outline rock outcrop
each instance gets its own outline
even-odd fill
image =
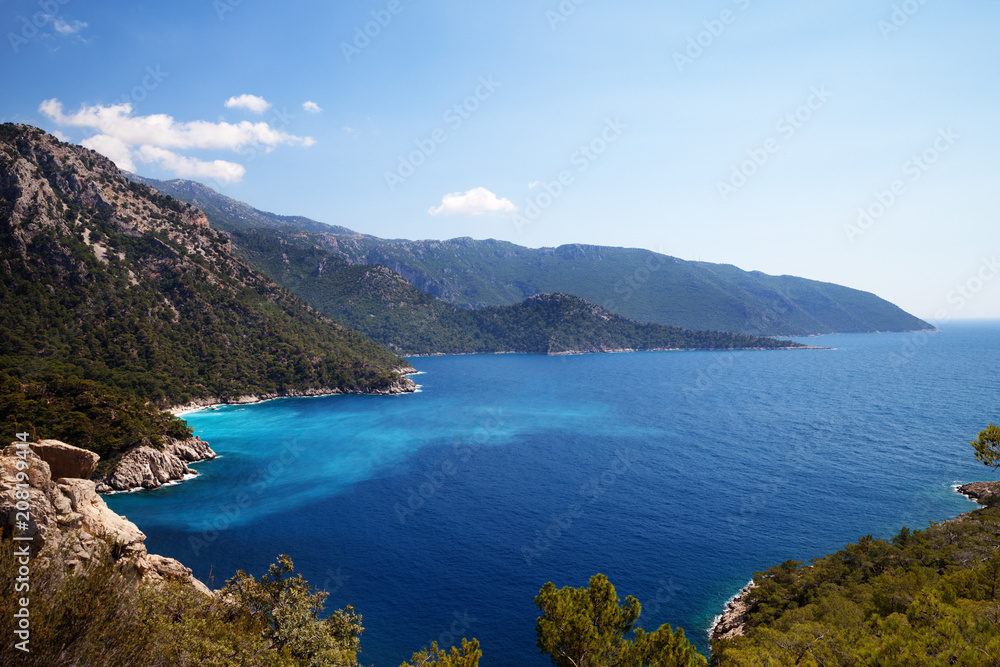
[[[197,437],[182,440],[166,437],[162,451],[148,446],[141,446],[128,451],[119,461],[114,471],[108,473],[97,483],[97,491],[101,493],[139,489],[157,489],[170,482],[183,479],[188,476],[198,474],[187,463],[213,459],[217,456],[206,443]]]
[[[751,608],[747,601],[748,594],[758,586],[752,581],[727,603],[723,612],[716,620],[709,633],[711,641],[730,639],[744,634],[747,614]]]
[[[145,536],[136,525],[111,510],[97,492],[93,481],[76,477],[54,477],[52,467],[36,451],[46,451],[46,442],[20,447],[15,443],[5,448],[0,456],[0,520],[4,539],[29,537],[32,556],[62,559],[69,569],[94,558],[102,540],[110,540],[115,546],[115,554],[120,564],[133,568],[141,577],[154,582],[173,579],[187,583],[205,594],[212,594],[206,585],[193,577],[191,570],[176,560],[148,553],[144,544]],[[59,443],[60,454],[85,460],[90,458],[70,445]],[[18,509],[18,501],[28,503],[28,510]],[[28,501],[17,498],[18,491],[23,498],[26,489]],[[27,489],[19,488],[18,484],[28,484]]]
[[[40,440],[39,442],[30,444],[31,449],[44,461],[49,465],[53,479],[66,478],[89,478],[94,471],[100,458],[96,453],[66,444],[57,440]]]
[[[994,501],[1000,500],[1000,482],[975,482],[962,485],[957,488],[958,492],[982,504],[990,504]]]

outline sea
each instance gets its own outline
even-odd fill
[[[607,575],[622,599],[633,595],[643,606],[638,625],[650,631],[667,622],[708,652],[707,631],[727,601],[758,572],[789,560],[808,562],[867,535],[889,539],[904,526],[917,530],[976,508],[954,488],[964,482],[999,478],[974,459],[970,443],[986,425],[1000,421],[1000,321],[951,323],[938,332],[833,335],[795,339],[828,350],[647,352],[566,356],[484,355],[413,358],[419,392],[401,396],[340,396],[286,399],[200,411],[184,417],[220,458],[196,464],[198,478],[158,490],[108,496],[107,503],[146,532],[149,551],[179,559],[215,589],[242,570],[259,577],[283,553],[310,583],[329,592],[327,612],[350,605],[363,617],[361,665],[395,667],[434,640],[444,647],[475,637],[482,643],[482,667],[541,667],[551,662],[536,647],[534,599],[542,585],[583,586],[598,572]]]

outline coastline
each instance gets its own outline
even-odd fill
[[[164,410],[181,419],[185,415],[197,412],[218,406],[239,405],[251,405],[284,398],[315,398],[344,395],[399,395],[417,392],[417,385],[406,376],[416,374],[416,370],[411,367],[410,369],[395,369],[403,376],[386,389],[369,392],[355,391],[330,388],[324,388],[301,390],[294,390],[261,394],[251,394],[235,397],[221,397],[198,399],[185,404],[174,405]]]
[[[794,347],[772,348],[657,348],[642,349],[622,348],[600,350],[571,350],[555,352],[510,351],[512,350],[485,352],[457,352],[439,353],[405,354],[406,358],[417,358],[447,356],[501,355],[512,354],[528,354],[540,356],[568,356],[590,354],[609,354],[643,352],[696,352],[700,351],[727,352],[757,351],[764,352],[774,352],[804,350],[831,350],[835,348],[801,345]]]
[[[710,644],[718,640],[731,639],[744,634],[747,618],[746,618],[751,606],[745,601],[749,594],[759,586],[751,579],[743,588],[729,599],[724,606],[722,613],[716,616],[707,632]]]
[[[758,585],[751,579],[744,587],[726,602],[721,613],[716,616],[707,631],[710,643],[720,640],[731,639],[744,634],[746,626],[746,616],[751,607],[745,602],[748,596]],[[1000,481],[989,481],[985,482],[957,483],[950,485],[955,492],[978,504],[979,508],[964,512],[953,518],[940,523],[945,524],[963,522],[980,508],[987,506],[990,498],[1000,498]]]

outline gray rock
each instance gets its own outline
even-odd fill
[[[88,479],[93,472],[100,458],[96,453],[70,445],[57,440],[49,439],[30,444],[31,449],[43,460],[47,462],[51,470],[51,474],[54,479],[63,478],[75,478]]]
[[[98,481],[98,490],[105,493],[112,491],[123,491],[141,488],[148,489],[157,489],[169,482],[183,479],[186,475],[198,474],[185,463],[215,458],[216,455],[207,444],[199,438],[184,440],[167,438],[162,451],[146,446],[138,447],[128,451],[120,460],[115,470]]]

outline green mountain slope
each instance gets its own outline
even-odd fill
[[[258,227],[296,227],[321,235],[318,245],[350,263],[388,266],[422,291],[457,305],[475,307],[516,304],[535,294],[561,292],[578,296],[631,319],[696,329],[733,331],[756,335],[807,335],[840,332],[904,331],[930,329],[934,327],[873,294],[836,285],[789,276],[772,276],[727,265],[685,261],[646,250],[580,245],[533,249],[502,241],[461,238],[444,241],[385,240],[301,218],[290,218],[263,212],[189,181],[156,181],[142,179],[162,192],[202,206],[215,226],[228,231]]]
[[[8,391],[0,402],[0,420],[11,435],[15,428],[36,428],[40,437],[57,437],[88,447],[114,451],[171,426],[156,408],[203,398],[327,391],[391,393],[413,387],[396,369],[409,365],[395,354],[324,317],[232,255],[228,236],[212,229],[198,209],[125,179],[109,160],[90,150],[62,143],[34,127],[0,124],[0,296],[4,305],[0,319],[0,382]],[[127,420],[122,412],[137,412]]]
[[[402,354],[515,352],[551,354],[570,352],[600,352],[621,350],[771,348],[798,347],[793,343],[730,333],[688,330],[657,324],[643,324],[618,316],[579,298],[563,294],[536,295],[519,304],[472,309],[461,308],[421,292],[386,266],[355,265],[319,246],[323,237],[292,228],[239,230],[230,232],[237,254],[329,316]]]

